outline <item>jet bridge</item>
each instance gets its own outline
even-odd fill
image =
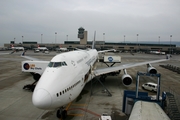
[[[136,101],[141,101],[139,100],[145,101],[157,103],[159,105],[163,108],[164,108],[166,97],[166,92],[162,92],[162,98],[160,101],[159,97],[160,99],[160,82],[161,74],[154,74],[139,72],[137,72],[136,87],[136,91],[134,91],[124,90],[123,102],[122,111],[127,114],[130,114],[133,106]],[[139,89],[139,80],[140,76],[141,76],[157,77],[158,78],[157,83],[157,92],[155,100],[154,97],[148,95],[148,92],[139,92],[138,87]]]
[[[160,89],[160,82],[161,74],[153,74],[147,73],[137,72],[137,76],[136,85],[136,98],[138,98],[138,92],[139,82],[139,78],[140,76],[144,76],[157,77],[158,78],[157,85],[157,91],[156,100],[159,101]]]

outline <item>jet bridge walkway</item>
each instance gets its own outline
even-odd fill
[[[123,101],[122,112],[123,112],[128,115],[130,114],[132,109],[135,102],[139,101],[143,101],[157,103],[162,109],[164,108],[164,104],[166,99],[166,92],[162,92],[162,99],[160,99],[160,88],[161,74],[153,74],[141,72],[138,71],[137,74],[136,85],[136,89],[135,91],[125,90],[124,91]],[[148,92],[141,92],[137,89],[139,89],[139,85],[140,79],[139,81],[140,76],[146,76],[153,77],[157,77],[158,81],[157,79],[157,90],[156,99],[155,99],[151,96],[148,95]]]

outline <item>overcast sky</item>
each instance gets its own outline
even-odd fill
[[[172,35],[172,41],[180,41],[180,0],[0,0],[0,44],[7,43],[14,40],[15,37],[15,42],[22,42],[22,35],[23,37],[23,41],[37,41],[39,44],[41,41],[41,35],[42,33],[42,42],[45,43],[63,43],[67,38],[68,34],[68,41],[78,41],[77,35],[78,33],[78,28],[81,27],[88,31],[88,40],[92,40],[94,35],[94,31],[96,31],[96,40],[103,40],[103,33],[105,33],[104,38],[106,42],[124,42],[124,34],[125,36],[125,41],[130,42],[137,42],[137,33],[138,35],[138,41],[153,41],[158,43],[159,37],[160,35],[160,41],[170,41],[170,35]],[[56,39],[55,38],[55,32],[57,32]]]

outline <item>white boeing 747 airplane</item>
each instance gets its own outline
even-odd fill
[[[94,78],[94,77],[112,72],[120,70],[124,70],[124,74],[122,77],[122,82],[125,86],[129,86],[132,82],[132,78],[128,73],[127,75],[126,68],[128,68],[138,66],[146,64],[148,65],[148,72],[151,73],[157,73],[156,69],[149,64],[152,63],[160,62],[168,60],[169,59],[164,59],[144,62],[138,63],[133,63],[112,67],[97,69],[93,69],[94,66],[98,59],[98,53],[110,51],[110,50],[101,51],[97,51],[94,47],[94,40],[93,42],[92,49],[86,50],[81,50],[68,52],[56,55],[48,64],[46,68],[40,78],[34,90],[32,98],[32,101],[35,106],[41,109],[47,109],[45,110],[59,108],[57,112],[57,117],[60,118],[60,117],[65,118],[67,114],[67,111],[63,109],[63,106],[73,101],[81,92],[86,84]]]

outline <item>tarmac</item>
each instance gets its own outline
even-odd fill
[[[0,55],[0,107],[0,120],[59,120],[56,116],[56,110],[42,110],[35,107],[32,103],[32,92],[22,89],[24,85],[33,83],[34,81],[31,74],[27,73],[23,73],[21,70],[21,61],[27,60],[20,56],[22,52],[18,52],[13,54],[7,55],[6,54]],[[105,81],[104,84],[113,96],[108,96],[107,91],[98,83],[93,85],[93,95],[91,95],[91,81],[87,84],[79,96],[73,102],[66,106],[68,113],[66,120],[98,120],[101,114],[104,113],[110,114],[113,120],[127,120],[128,116],[122,112],[122,108],[123,90],[135,90],[136,86],[136,75],[138,71],[146,72],[147,70],[146,65],[140,66],[127,69],[128,74],[130,74],[134,80],[132,85],[129,87],[122,86],[121,77],[123,75],[123,71],[117,76],[108,76]],[[158,66],[164,64],[164,65],[169,64],[180,67],[180,55],[173,55],[170,61],[152,64],[158,71],[161,75],[161,85],[162,91],[168,91],[172,90],[175,94],[180,95],[180,90],[179,88],[180,84],[180,74]],[[140,53],[136,53],[133,55],[129,53],[107,53],[110,54],[120,55],[122,63],[114,64],[116,65],[134,62],[138,62],[162,59],[166,57],[165,55],[156,55]],[[53,51],[48,54],[41,53],[35,53],[32,51],[27,51],[26,55],[30,56],[44,60],[50,60],[54,55],[59,54]],[[146,82],[151,81],[156,83],[158,78],[144,77],[140,77],[140,82],[139,91],[145,91],[141,89],[141,85]],[[104,63],[98,63],[96,68],[107,67]],[[0,53],[7,53],[11,51],[0,51]],[[150,96],[156,93],[149,92]],[[179,103],[180,97],[178,96],[177,102]]]

